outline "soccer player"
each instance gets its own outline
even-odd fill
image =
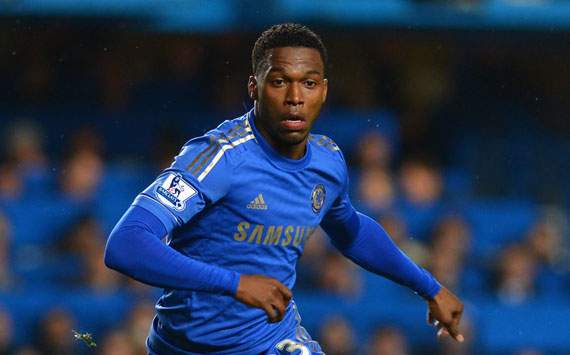
[[[113,230],[108,240],[105,256],[106,265],[144,283],[163,288],[164,292],[156,305],[156,313],[147,341],[150,354],[323,354],[322,350],[302,326],[291,290],[295,283],[297,259],[301,256],[304,244],[319,225],[325,230],[338,250],[361,267],[408,287],[427,300],[430,322],[460,342],[464,339],[458,330],[463,304],[426,271],[415,264],[395,246],[381,226],[352,207],[348,194],[347,167],[339,147],[328,137],[309,133],[327,96],[326,49],[318,36],[308,28],[297,24],[280,24],[267,29],[255,43],[252,54],[253,74],[249,77],[248,92],[254,103],[253,109],[242,116],[222,123],[211,131],[186,143],[172,164],[150,186],[140,193]],[[167,235],[167,244],[160,241]]]

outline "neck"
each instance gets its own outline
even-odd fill
[[[259,118],[260,113],[256,105],[255,110],[254,108],[255,117],[254,119],[255,125],[259,132],[268,144],[276,151],[281,155],[287,158],[296,160],[300,159],[305,155],[306,149],[307,140],[306,138],[301,142],[297,144],[289,144],[281,142],[271,135],[268,131],[263,124],[263,120]]]

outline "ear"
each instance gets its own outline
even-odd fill
[[[323,87],[322,98],[322,103],[324,104],[326,100],[328,91],[328,79],[324,79],[323,81],[324,89]]]
[[[257,81],[254,75],[250,75],[248,81],[248,94],[251,99],[255,101],[258,97],[257,85]]]

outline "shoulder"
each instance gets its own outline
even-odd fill
[[[344,156],[340,148],[332,139],[325,135],[317,134],[309,134],[309,143],[311,146],[312,152],[319,165],[324,166],[337,172],[342,175],[346,174],[346,164]]]
[[[338,162],[345,163],[344,157],[340,148],[332,139],[325,135],[317,134],[309,134],[309,144],[311,144],[312,149],[315,154],[319,157],[327,159],[332,159]]]
[[[238,118],[224,121],[214,129],[207,132],[204,135],[190,139],[182,148],[180,152],[175,158],[173,165],[175,168],[186,171],[200,180],[213,169],[222,167],[231,168],[240,162],[240,152],[247,148],[245,143],[255,138],[246,116],[243,116]]]

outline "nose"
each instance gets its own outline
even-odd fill
[[[294,82],[289,85],[287,92],[286,100],[286,104],[289,105],[294,106],[301,105],[304,103],[302,93],[302,91],[299,83]]]

